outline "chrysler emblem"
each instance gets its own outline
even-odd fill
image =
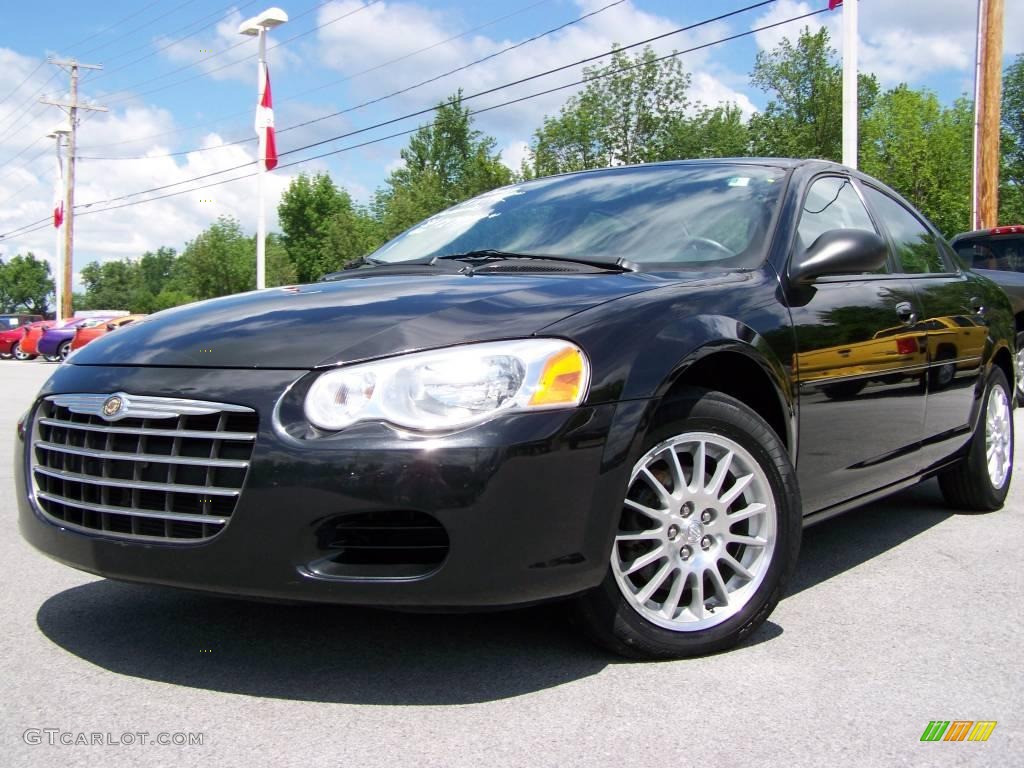
[[[111,419],[117,416],[121,411],[124,403],[121,397],[117,395],[113,395],[105,400],[102,406],[102,413],[105,418]]]

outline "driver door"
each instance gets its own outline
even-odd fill
[[[807,514],[851,499],[913,475],[922,437],[926,399],[927,338],[918,324],[922,316],[911,279],[893,273],[891,261],[878,273],[818,278],[812,285],[794,293],[790,303],[796,343],[793,367],[799,405],[799,439],[797,471]],[[852,179],[840,176],[820,176],[811,183],[806,192],[793,249],[795,254],[810,246],[822,232],[837,229],[861,229],[878,232]]]

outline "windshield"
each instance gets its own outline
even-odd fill
[[[523,254],[557,256],[612,262],[622,259],[640,265],[751,267],[762,261],[769,229],[785,173],[781,168],[734,164],[668,165],[641,166],[547,178],[493,190],[433,216],[394,239],[369,256],[371,261],[391,263],[489,250]]]

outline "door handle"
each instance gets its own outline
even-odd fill
[[[895,309],[898,319],[904,323],[910,325],[916,322],[917,316],[910,302],[901,302],[896,305]]]

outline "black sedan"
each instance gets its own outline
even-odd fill
[[[22,533],[36,548],[66,564],[106,577],[256,597],[440,610],[508,606],[564,598],[591,636],[615,652],[646,658],[702,654],[729,647],[755,631],[775,607],[796,564],[803,526],[936,475],[951,506],[977,511],[999,509],[1009,490],[1013,449],[1014,321],[1005,295],[986,279],[961,269],[936,229],[892,190],[861,174],[821,161],[712,160],[625,167],[546,178],[494,190],[423,221],[332,281],[225,297],[161,313],[83,348],[48,380],[19,427],[16,473]]]

